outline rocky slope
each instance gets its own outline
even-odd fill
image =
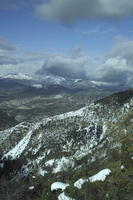
[[[1,169],[1,179],[3,179],[2,174],[8,177],[8,184],[10,183],[23,182],[25,186],[19,189],[19,194],[14,195],[14,199],[38,199],[43,200],[52,199],[56,200],[87,199],[98,200],[103,199],[108,200],[121,199],[122,195],[124,200],[132,198],[132,189],[133,183],[132,179],[133,173],[132,168],[133,160],[132,158],[133,154],[132,142],[133,138],[132,134],[133,122],[133,91],[131,91],[116,94],[85,107],[78,110],[51,117],[47,117],[36,123],[32,123],[27,121],[21,123],[9,129],[0,132],[0,145],[1,161],[0,165]],[[9,189],[10,199],[12,200],[13,198],[10,190]],[[0,186],[1,196],[3,189],[2,184]],[[120,188],[122,188],[123,193],[120,192]],[[15,190],[18,186],[14,186]],[[24,191],[25,195],[21,195]]]

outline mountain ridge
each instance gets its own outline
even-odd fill
[[[0,132],[2,143],[0,144],[2,151],[1,150],[2,160],[1,165],[4,170],[4,162],[10,161],[14,162],[14,158],[21,165],[18,171],[13,172],[14,176],[29,179],[28,183],[33,189],[33,193],[30,191],[33,196],[34,192],[38,190],[38,185],[37,181],[43,186],[42,182],[46,178],[47,189],[44,188],[42,199],[64,199],[68,197],[68,199],[85,199],[85,184],[90,192],[89,194],[86,190],[88,196],[87,200],[93,192],[93,187],[95,187],[95,182],[91,183],[85,180],[104,169],[108,169],[112,172],[102,184],[99,180],[96,186],[100,189],[101,185],[105,188],[112,176],[114,177],[112,180],[114,184],[115,173],[121,177],[121,168],[125,169],[127,174],[131,168],[132,158],[131,156],[132,150],[130,145],[132,136],[131,130],[133,125],[131,121],[133,114],[131,116],[133,103],[133,93],[129,92],[128,101],[125,102],[125,98],[120,107],[115,108],[110,104],[104,104],[105,100],[101,100],[102,104],[100,102],[94,103],[78,110],[55,116],[46,118],[39,122],[34,124],[32,123],[24,122],[11,129]],[[57,188],[57,192],[53,193],[50,189],[51,184],[57,181],[71,185],[64,190],[62,194]],[[101,194],[99,190],[92,198],[93,200],[103,197],[106,199],[111,199],[110,188],[108,188],[106,193],[102,192],[101,197],[96,196]],[[82,178],[83,182],[80,190],[75,188],[74,183],[80,178]],[[114,95],[120,97],[128,93],[128,90],[120,94],[118,93]],[[126,143],[126,139],[128,142],[129,153],[125,148]],[[127,180],[129,175],[125,175],[125,179]],[[119,186],[115,188],[119,191]],[[129,178],[129,183],[132,184],[132,183]],[[130,186],[125,185],[125,188]],[[129,193],[131,197],[131,191]],[[122,157],[127,155],[127,157]],[[127,195],[125,199],[129,196]]]

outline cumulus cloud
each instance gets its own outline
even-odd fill
[[[124,42],[120,44],[115,46],[108,54],[108,56],[100,68],[96,71],[95,76],[97,78],[103,81],[119,83],[124,84],[126,84],[130,86],[133,86],[133,41],[127,41],[129,42]]]
[[[95,63],[94,59],[83,53],[82,54],[79,47],[74,50],[68,55],[54,54],[49,55],[45,61],[41,69],[37,71],[37,73],[42,74],[50,74],[58,76],[61,76],[69,78],[84,78],[88,76],[88,72],[91,72],[95,64]]]
[[[77,58],[74,59],[70,57],[59,55],[55,56],[53,56],[49,57],[43,65],[42,69],[38,71],[38,73],[43,74],[50,74],[58,76],[69,77],[74,78],[85,77],[85,71],[84,66],[86,63],[86,59],[85,57]]]
[[[119,1],[113,0],[51,0],[49,1],[44,1],[44,2],[37,5],[35,10],[36,14],[42,18],[43,19],[58,20],[66,24],[71,23],[77,20],[84,19],[97,19],[104,18],[108,19],[117,18],[121,18],[121,17],[133,15],[133,1],[129,0],[123,0]]]
[[[125,59],[127,59],[125,60],[129,63],[127,64],[132,64],[133,62],[133,41],[125,41],[127,42],[123,42],[117,45],[110,50],[108,54],[109,57],[121,57]]]

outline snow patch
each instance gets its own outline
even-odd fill
[[[103,181],[107,178],[105,177],[108,176],[111,172],[111,170],[109,169],[105,169],[101,171],[91,177],[87,179],[85,179],[81,178],[74,183],[74,186],[78,188],[79,189],[81,189],[83,184],[89,181],[92,182],[99,181]]]
[[[39,126],[38,122],[33,128],[33,129],[29,131],[25,137],[21,140],[20,141],[14,148],[2,157],[2,159],[4,159],[10,157],[12,158],[10,159],[14,159],[19,158],[22,153],[25,149],[29,142],[34,130],[38,128]]]
[[[97,86],[112,86],[113,84],[111,83],[99,81],[92,81],[90,82]],[[116,84],[114,84],[114,85],[115,85]]]
[[[122,166],[119,168],[124,169],[124,165],[120,165]]]
[[[40,89],[43,87],[42,84],[33,84],[32,86],[35,88]]]
[[[65,195],[64,191],[63,193],[62,193],[58,196],[58,200],[75,200]]]
[[[52,159],[50,160],[46,162],[45,161],[45,166],[49,166],[49,167],[53,166],[53,165],[55,161],[56,160]]]
[[[57,95],[55,95],[54,98],[56,99],[60,99],[64,96],[59,94]]]
[[[44,176],[47,172],[48,171],[41,169],[43,168],[40,168],[38,174],[41,174],[39,175]]]
[[[34,188],[34,186],[30,186],[29,189],[29,190],[33,190]]]
[[[54,182],[51,186],[51,191],[61,189],[63,192],[66,188],[67,187],[69,186],[69,184],[67,184],[60,182]]]
[[[91,182],[100,181],[104,181],[106,178],[111,172],[111,170],[109,169],[104,169],[102,170],[96,174],[89,178],[90,183]]]
[[[75,182],[74,185],[76,187],[79,189],[81,189],[83,184],[86,182],[88,182],[88,179],[83,179],[81,178]]]
[[[41,147],[41,142],[36,148],[32,150],[32,154],[34,155],[38,152]]]
[[[38,164],[39,164],[41,160],[45,158],[45,153],[44,155],[37,157],[38,158],[34,161]]]
[[[61,171],[64,171],[68,169],[68,167],[74,167],[74,161],[69,158],[70,159],[63,157],[59,160],[58,158],[56,161],[56,166],[53,170],[53,173],[57,173]]]
[[[104,138],[106,134],[107,128],[104,124],[103,126],[103,130],[101,136],[100,135],[100,140],[98,141],[100,141]]]

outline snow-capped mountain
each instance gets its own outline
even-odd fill
[[[49,75],[36,75],[35,78],[37,80],[40,82],[43,82],[49,85],[52,84],[62,85],[65,81],[66,83],[66,79],[64,77]]]
[[[95,90],[99,89],[106,90],[119,91],[127,89],[128,87],[125,86],[118,83],[114,83],[104,82],[98,80],[82,79],[76,79],[66,78],[58,76],[49,75],[45,75],[41,76],[37,75],[36,74],[35,79],[38,81],[45,84],[46,85],[60,85],[66,87],[70,88],[68,89],[86,90],[91,90],[91,89]]]
[[[113,83],[103,82],[97,80],[83,79],[76,79],[66,78],[58,76],[48,75],[38,75],[36,74],[32,76],[30,75],[19,73],[17,74],[9,74],[4,76],[0,76],[0,81],[6,81],[6,83],[10,85],[10,84],[15,83],[16,86],[21,84],[23,88],[23,86],[28,86],[39,89],[45,88],[51,86],[55,87],[55,85],[60,88],[65,87],[69,92],[71,89],[71,92],[86,91],[102,91],[110,91],[115,92],[125,90],[129,87],[117,83]],[[3,86],[2,86],[4,90],[4,84],[2,83]],[[58,91],[59,93],[59,88]]]
[[[0,132],[1,140],[0,139],[1,155],[1,171],[4,173],[10,173],[10,171],[7,167],[6,162],[19,162],[19,167],[13,166],[16,168],[11,172],[20,178],[29,177],[29,190],[35,192],[38,188],[38,180],[41,188],[43,184],[42,179],[45,183],[45,186],[43,195],[47,197],[47,199],[60,199],[58,200],[73,199],[78,200],[78,196],[80,195],[80,200],[84,198],[85,183],[90,195],[94,192],[92,187],[96,188],[101,186],[107,188],[106,193],[102,190],[102,195],[106,197],[108,192],[109,197],[111,196],[109,184],[114,184],[116,173],[118,173],[121,178],[121,173],[125,173],[123,176],[127,179],[127,174],[132,162],[132,150],[131,146],[132,124],[133,91],[129,89],[129,91],[116,94],[88,106],[82,108],[78,110],[51,117],[47,117],[37,123],[23,122],[12,128]],[[130,188],[127,195],[131,195]],[[128,152],[125,148],[128,143]],[[95,195],[100,195],[100,191]],[[132,184],[130,179],[128,179],[131,185]],[[124,169],[126,173],[121,171]],[[108,100],[110,97],[110,103]],[[119,192],[118,185],[117,188]]]

